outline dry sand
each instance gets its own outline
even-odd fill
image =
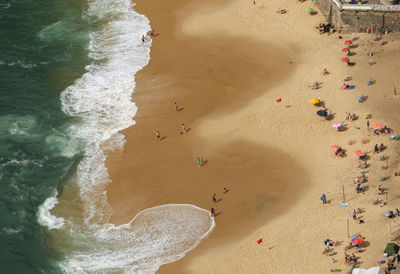
[[[133,99],[139,108],[135,125],[123,132],[128,140],[123,151],[112,153],[107,162],[112,182],[107,189],[108,199],[113,209],[112,223],[125,223],[141,210],[156,205],[168,203],[189,203],[205,208],[212,207],[211,196],[216,192],[218,197],[216,227],[212,234],[182,260],[161,267],[160,273],[327,273],[331,267],[346,268],[343,261],[343,246],[349,242],[346,225],[349,210],[362,207],[365,224],[360,225],[350,220],[350,235],[360,233],[368,241],[359,256],[362,267],[372,267],[382,255],[386,242],[396,237],[397,233],[389,234],[389,220],[382,215],[385,210],[400,207],[395,186],[398,179],[393,177],[383,183],[378,180],[382,176],[392,176],[397,167],[396,153],[399,145],[387,136],[373,136],[366,128],[365,116],[372,113],[371,124],[381,122],[395,129],[400,128],[398,101],[400,96],[392,96],[400,57],[397,51],[400,41],[398,35],[388,35],[383,38],[390,43],[382,47],[372,40],[372,35],[357,35],[355,55],[350,58],[357,64],[349,68],[341,62],[343,42],[337,35],[321,36],[314,27],[325,20],[321,15],[310,16],[303,11],[310,3],[299,3],[286,0],[256,1],[256,5],[249,1],[187,3],[182,0],[176,0],[154,4],[139,0],[136,9],[150,18],[152,26],[161,34],[154,38],[149,66],[137,74],[137,87]],[[371,155],[366,194],[356,194],[351,180],[360,173],[357,161],[350,151],[355,149],[372,150],[374,143],[383,143],[389,146],[385,154],[389,155],[389,169],[382,171],[378,155]],[[336,116],[328,123],[316,115],[318,108],[308,103],[311,97],[319,97]],[[343,243],[335,248],[337,263],[331,264],[331,258],[321,254],[326,237]],[[383,207],[371,205],[377,197],[377,187],[380,183],[389,189],[389,204]],[[329,147],[336,143],[347,150],[348,156],[343,159],[335,158]],[[354,91],[342,91],[340,88],[346,76],[353,76]],[[347,131],[337,132],[331,128],[331,123],[343,121],[347,123]],[[204,155],[209,162],[199,169],[194,161],[197,155]],[[360,119],[354,122],[344,120],[346,111],[358,114]],[[337,207],[342,198],[343,185],[350,208]],[[322,82],[322,89],[312,90],[306,87],[316,80]],[[182,137],[177,133],[182,122],[191,130]],[[375,65],[369,66],[366,51],[374,52]],[[323,192],[328,196],[329,204],[323,206],[319,198]],[[160,143],[156,143],[155,130],[167,137]],[[362,92],[369,98],[363,104],[357,101]],[[185,108],[179,112],[173,110],[175,101]],[[275,13],[278,8],[286,8],[289,13],[282,15]],[[377,83],[371,86],[365,85],[371,76]],[[321,72],[326,67],[332,74],[324,77]],[[364,145],[359,142],[363,137],[370,141]],[[224,186],[230,189],[229,193],[221,194]],[[263,238],[263,244],[257,245],[257,238]],[[353,140],[353,145],[347,145],[349,139]],[[276,98],[283,98],[281,103],[276,102]]]

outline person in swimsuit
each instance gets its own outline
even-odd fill
[[[216,194],[213,194],[212,200],[214,204],[218,201],[216,199]]]
[[[183,122],[182,124],[182,133],[185,134],[186,132],[185,124]]]
[[[212,217],[215,217],[215,209],[212,207],[210,211]]]
[[[176,102],[174,103],[175,107],[175,111],[179,111],[179,108],[177,103]]]
[[[196,158],[197,162],[199,168],[201,165],[201,161],[200,157],[198,157]]]

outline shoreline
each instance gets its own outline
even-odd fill
[[[196,128],[206,117],[216,117],[227,114],[260,96],[268,87],[285,78],[294,68],[289,62],[289,57],[276,47],[256,39],[238,38],[228,33],[223,37],[190,36],[165,22],[173,22],[169,16],[160,21],[163,16],[156,17],[160,22],[151,17],[151,5],[138,1],[136,8],[138,12],[149,17],[152,25],[160,34],[153,38],[150,63],[136,75],[137,85],[133,100],[139,109],[135,117],[136,125],[121,132],[126,136],[127,142],[123,150],[111,153],[106,162],[112,183],[107,186],[108,201],[113,209],[113,214],[110,222],[117,224],[126,223],[141,210],[158,205],[172,203],[188,203],[208,209],[212,206],[211,197],[213,193],[217,193],[217,199],[223,199],[221,205],[217,204],[216,227],[209,237],[177,263],[162,266],[160,272],[176,271],[188,267],[179,263],[189,261],[186,257],[204,253],[209,248],[218,249],[221,244],[227,246],[237,238],[241,238],[262,225],[266,218],[271,219],[282,213],[289,204],[286,199],[299,189],[298,182],[294,186],[289,182],[295,182],[294,177],[302,173],[301,168],[289,160],[288,155],[270,147],[264,148],[250,142],[241,141],[205,142]],[[179,15],[177,21],[182,20],[205,4],[186,6],[179,1],[175,1]],[[195,153],[202,153],[210,162],[199,170],[195,164]],[[182,116],[190,131],[182,137],[177,134],[181,118],[176,115]],[[162,133],[167,132],[167,138],[158,144],[153,133],[156,129]],[[183,104],[184,110],[178,114],[173,111],[175,101]],[[222,194],[223,187],[227,187],[231,192]],[[156,159],[160,156],[173,164]],[[153,166],[160,167],[161,171],[155,171]],[[159,24],[162,28],[158,29],[155,24]],[[176,10],[172,4],[169,9]],[[212,263],[217,266],[218,259]],[[176,69],[169,67],[173,63]],[[256,172],[264,168],[265,172]],[[225,257],[229,254],[225,248]],[[174,52],[171,57],[171,47]]]
[[[348,165],[355,165],[351,155],[341,161],[330,156],[329,145],[337,143],[347,148],[350,155],[352,147],[346,146],[348,137],[332,132],[328,124],[315,117],[315,107],[308,104],[309,97],[320,97],[335,110],[335,121],[343,119],[346,110],[356,111],[362,116],[373,108],[376,121],[386,120],[392,127],[400,124],[398,119],[385,116],[378,106],[383,102],[395,113],[396,102],[382,98],[385,77],[391,74],[380,65],[364,68],[362,64],[368,62],[368,57],[358,54],[354,58],[358,63],[354,69],[344,68],[339,62],[341,54],[337,49],[343,44],[334,37],[319,36],[312,27],[323,20],[321,16],[307,17],[298,10],[307,4],[283,2],[260,2],[260,6],[253,7],[248,2],[239,0],[220,13],[210,5],[207,13],[193,5],[185,6],[184,1],[177,1],[156,7],[137,1],[137,11],[149,17],[152,25],[160,35],[154,38],[150,62],[137,76],[137,88],[133,96],[139,108],[134,126],[122,132],[128,141],[123,151],[112,153],[106,162],[112,183],[107,186],[108,199],[113,211],[112,223],[124,223],[141,210],[158,204],[169,203],[192,203],[203,208],[209,207],[212,193],[220,193],[227,176],[231,174],[231,184],[241,192],[250,188],[239,183],[250,178],[260,182],[269,174],[264,168],[275,163],[276,179],[287,185],[272,191],[282,201],[273,208],[280,208],[280,214],[259,214],[259,224],[249,220],[240,233],[234,231],[235,218],[241,218],[257,206],[253,190],[243,194],[247,211],[241,212],[232,201],[221,194],[226,205],[222,214],[216,218],[217,228],[196,248],[179,261],[162,266],[159,272],[170,273],[184,270],[196,273],[214,272],[227,273],[252,271],[258,273],[267,267],[273,273],[294,273],[299,268],[310,273],[321,273],[331,266],[320,254],[323,238],[345,239],[346,211],[332,204],[340,200],[342,183],[357,175]],[[267,58],[259,58],[264,45],[257,46],[257,39],[267,41],[277,36],[288,47],[294,50],[296,69],[288,76],[265,88],[269,81],[262,78]],[[370,236],[372,246],[361,255],[365,261],[362,267],[373,266],[380,249],[377,244],[388,239],[387,235],[377,235],[380,219],[369,201],[375,195],[368,193],[362,198],[350,195],[353,206],[363,206],[370,215],[367,219],[368,226],[361,227],[362,233]],[[347,74],[351,74],[359,87],[372,73],[382,85],[378,95],[367,89],[369,100],[361,106],[357,101],[360,91],[338,95],[337,86]],[[255,43],[251,53],[245,58],[247,67],[240,71],[254,82],[237,76],[227,79],[238,66],[228,58],[241,58],[249,41]],[[393,50],[396,44],[380,49],[368,42],[368,36],[360,34],[358,52],[371,47],[383,61],[383,50]],[[285,265],[276,264],[288,249],[308,251],[290,257]],[[226,99],[250,87],[252,93],[227,106]],[[175,135],[183,118],[176,115],[185,114],[184,122],[193,129],[185,136]],[[204,152],[210,163],[199,169],[195,166],[194,158]],[[350,130],[352,139],[375,138],[361,130],[354,131],[352,124]],[[306,86],[316,79],[323,82],[322,91],[309,91]],[[154,133],[156,129],[167,133],[167,138],[160,145],[155,142]],[[320,193],[326,193],[333,202],[321,209],[319,199]],[[272,11],[286,5],[291,12],[278,18]],[[237,11],[244,28],[228,25]],[[173,101],[183,102],[184,110],[180,113],[173,113]],[[221,86],[227,93],[207,102]],[[321,260],[314,266],[307,265],[307,255]],[[326,66],[332,74],[327,78],[322,78],[321,71]],[[301,30],[290,27],[304,20],[304,26]],[[221,28],[211,31],[210,27],[215,26],[216,21],[220,20]],[[255,240],[261,237],[265,243],[257,247]],[[353,124],[361,128],[365,120],[361,119]],[[169,13],[178,15],[177,21],[170,20]],[[225,56],[215,65],[215,56]],[[270,147],[279,148],[279,152],[271,153]],[[343,265],[342,257],[338,255],[338,265]],[[278,104],[274,100],[281,97],[284,103]],[[233,49],[226,50],[226,45],[236,45]],[[215,37],[223,32],[228,38]],[[352,232],[360,228],[352,223]],[[252,158],[258,159],[246,162],[241,159]],[[210,183],[206,179],[216,179],[217,183]],[[379,175],[370,175],[375,182]],[[203,46],[212,52],[199,50]],[[352,191],[352,186],[345,185],[348,191]],[[381,135],[377,140],[387,142]],[[186,46],[180,49],[177,42]],[[291,175],[290,170],[300,170]],[[245,164],[246,168],[236,171]],[[287,173],[288,178],[280,178]]]

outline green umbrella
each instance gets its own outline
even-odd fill
[[[399,250],[399,245],[398,245],[394,243],[388,243],[384,251],[384,253],[386,253],[390,256],[394,254],[397,254]]]
[[[305,8],[305,11],[309,13],[311,13],[313,11],[312,8]]]

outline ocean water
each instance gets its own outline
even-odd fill
[[[0,5],[0,136],[1,140],[0,155],[0,246],[0,273],[153,273],[163,264],[180,259],[210,233],[215,224],[207,211],[191,205],[162,205],[142,211],[127,224],[116,226],[108,223],[111,211],[106,198],[105,185],[110,182],[105,164],[106,151],[124,147],[125,139],[118,131],[133,125],[137,108],[131,99],[135,86],[135,74],[148,63],[150,57],[151,39],[142,44],[140,36],[150,30],[150,24],[146,17],[135,12],[133,3],[128,0],[74,0],[68,1],[44,0],[4,0]],[[75,190],[74,197],[68,197],[72,202],[79,199],[79,212],[58,196],[71,188]],[[75,213],[58,215],[51,210],[60,202],[65,214],[69,209]]]

